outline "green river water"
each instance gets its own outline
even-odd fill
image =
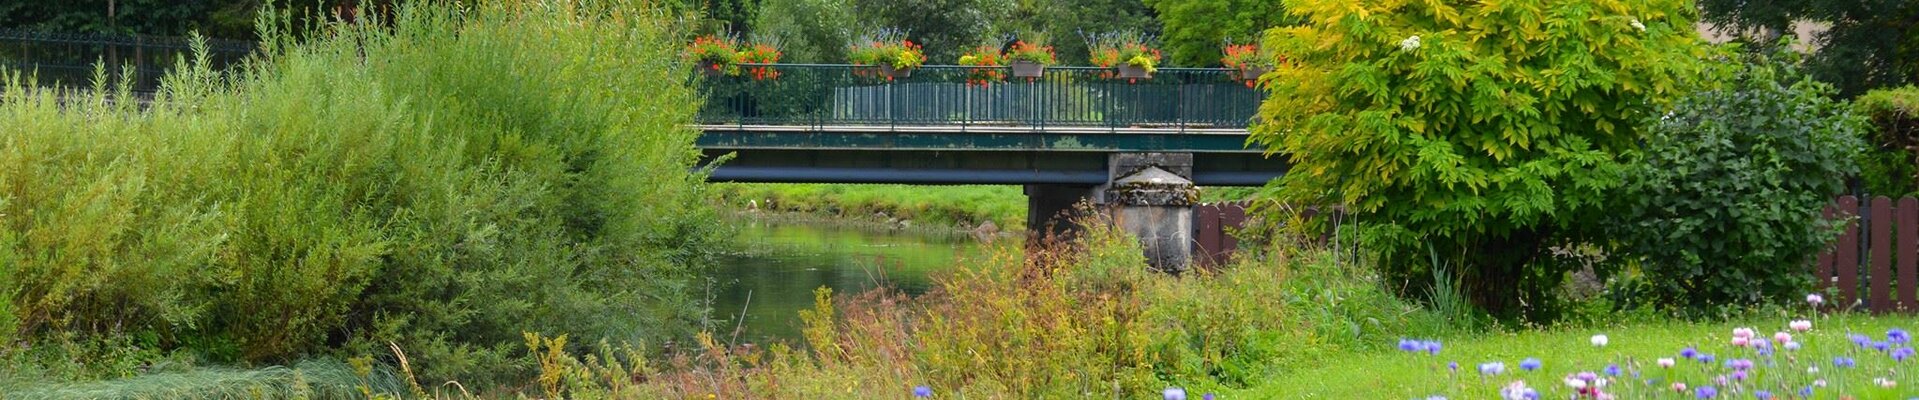
[[[914,295],[926,292],[932,284],[932,277],[986,253],[986,245],[963,235],[931,235],[868,231],[797,224],[777,224],[737,218],[737,250],[722,258],[713,275],[718,289],[712,301],[714,318],[727,326],[711,327],[717,335],[730,335],[739,327],[741,341],[801,340],[799,311],[813,307],[815,288],[829,287],[837,294],[851,294],[886,285]]]

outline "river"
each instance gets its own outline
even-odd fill
[[[931,276],[956,267],[959,263],[985,253],[987,246],[965,235],[932,235],[850,229],[803,224],[761,222],[747,217],[731,220],[738,225],[735,240],[739,247],[722,258],[714,276],[718,289],[713,300],[713,317],[729,326],[714,326],[715,333],[730,334],[738,325],[742,342],[763,342],[769,339],[801,341],[799,311],[813,307],[814,289],[825,286],[837,294],[858,293],[885,284],[912,295],[922,294],[932,286]]]

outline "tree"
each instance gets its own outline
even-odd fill
[[[1833,88],[1796,72],[1796,66],[1757,52],[1747,56],[1751,61],[1722,74],[1725,87],[1694,93],[1652,123],[1645,151],[1638,153],[1617,205],[1609,208],[1608,234],[1637,259],[1657,299],[1696,309],[1733,303],[1750,304],[1789,298],[1809,290],[1813,275],[1803,267],[1834,238],[1833,224],[1821,217],[1821,209],[1846,188],[1843,178],[1859,172],[1851,158],[1860,151],[1865,121],[1852,113],[1846,104],[1829,98]]]
[[[1006,19],[1015,8],[1014,0],[853,0],[856,18],[853,26],[868,30],[879,28],[896,28],[905,31],[909,39],[923,46],[928,58],[937,63],[953,63],[963,50],[994,39],[994,27]]]
[[[1224,44],[1228,42],[1250,42],[1258,40],[1262,32],[1276,26],[1289,25],[1294,22],[1279,1],[1261,0],[1145,0],[1155,10],[1163,27],[1161,39],[1175,66],[1219,66]]]
[[[1699,75],[1705,50],[1695,34],[1690,3],[1682,0],[1604,0],[1571,2],[1550,0],[1401,2],[1387,1],[1287,0],[1283,5],[1304,24],[1269,31],[1265,45],[1287,58],[1266,86],[1270,90],[1252,139],[1293,162],[1293,167],[1268,193],[1290,203],[1341,204],[1364,225],[1361,234],[1391,277],[1409,280],[1419,275],[1430,254],[1453,258],[1473,302],[1505,318],[1519,315],[1521,301],[1536,305],[1548,300],[1541,294],[1561,281],[1564,267],[1534,262],[1548,244],[1577,238],[1592,222],[1609,193],[1620,185],[1626,165],[1622,156],[1635,150],[1646,134],[1638,123],[1684,93],[1690,78]]]
[[[1759,30],[1771,33],[1793,32],[1791,24],[1801,21],[1829,24],[1830,28],[1823,33],[1800,39],[1815,44],[1820,48],[1808,64],[1815,78],[1834,84],[1845,97],[1853,97],[1875,88],[1919,83],[1919,2],[1907,0],[1701,0],[1699,4],[1709,22],[1737,30]]]
[[[782,61],[794,63],[844,63],[847,48],[855,38],[851,27],[856,25],[851,3],[847,0],[765,0],[753,27],[753,39],[769,39],[778,43],[785,50],[786,58]]]

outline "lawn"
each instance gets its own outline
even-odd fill
[[[1331,361],[1300,367],[1241,393],[1228,393],[1224,398],[1347,399],[1399,399],[1441,396],[1451,399],[1499,398],[1501,389],[1521,380],[1543,398],[1579,398],[1566,378],[1586,371],[1611,382],[1600,390],[1621,399],[1652,398],[1702,398],[1702,386],[1712,386],[1713,398],[1761,399],[1760,390],[1778,398],[1830,398],[1887,399],[1907,398],[1919,393],[1919,376],[1911,371],[1919,360],[1895,361],[1893,355],[1910,346],[1887,338],[1888,330],[1919,328],[1919,320],[1909,316],[1872,317],[1836,315],[1812,319],[1812,329],[1796,333],[1788,327],[1789,318],[1740,318],[1734,322],[1695,324],[1676,322],[1639,323],[1607,329],[1541,329],[1437,339],[1442,345],[1438,353],[1385,350],[1350,353],[1326,358]],[[1759,346],[1737,347],[1732,344],[1735,328],[1752,327],[1754,343],[1771,341],[1775,332],[1787,331],[1802,348],[1792,352],[1777,342],[1769,344],[1771,357]],[[1732,360],[1747,359],[1754,363],[1742,382],[1733,372]],[[1482,363],[1503,363],[1503,374],[1481,374]],[[1541,361],[1538,370],[1522,371],[1522,362],[1531,357]],[[1837,357],[1851,358],[1857,365],[1849,368],[1834,365]],[[1821,380],[1826,386],[1813,388],[1811,397],[1801,397],[1802,391]],[[1856,345],[1849,334],[1866,335],[1867,345]],[[1700,355],[1690,360],[1680,355],[1689,346]],[[1605,346],[1594,345],[1595,334],[1606,334]],[[1661,357],[1676,360],[1671,368],[1659,366]],[[1889,342],[1885,351],[1872,348],[1873,342]],[[1607,373],[1610,365],[1619,366],[1617,379]],[[1674,389],[1674,382],[1688,384],[1684,391]],[[1891,378],[1890,388],[1876,379]],[[1457,362],[1456,372],[1448,365]]]

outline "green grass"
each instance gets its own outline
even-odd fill
[[[1026,199],[1020,187],[977,185],[953,186],[928,186],[877,184],[717,184],[712,188],[718,199],[730,205],[743,208],[754,202],[763,209],[804,212],[854,217],[864,217],[883,212],[890,217],[911,220],[916,225],[950,226],[969,229],[989,220],[1004,230],[1023,229],[1025,224]]]
[[[1723,371],[1723,362],[1737,357],[1764,361],[1752,351],[1737,349],[1728,344],[1734,327],[1753,327],[1761,337],[1787,329],[1785,316],[1710,323],[1651,322],[1601,329],[1555,328],[1441,338],[1445,346],[1439,355],[1411,354],[1392,348],[1336,354],[1226,398],[1345,399],[1374,398],[1423,398],[1438,394],[1454,399],[1496,398],[1499,387],[1521,379],[1545,398],[1566,398],[1571,395],[1562,381],[1567,375],[1585,371],[1598,372],[1615,362],[1627,371],[1640,370],[1643,378],[1619,382],[1607,387],[1622,398],[1695,398],[1691,393],[1674,393],[1669,386],[1675,379],[1696,388]],[[1779,352],[1777,361],[1787,368],[1757,368],[1747,392],[1728,397],[1723,385],[1720,398],[1754,398],[1750,390],[1771,389],[1773,393],[1793,393],[1813,380],[1804,373],[1805,366],[1818,366],[1831,385],[1816,392],[1815,398],[1836,398],[1842,391],[1865,399],[1894,398],[1894,393],[1918,393],[1919,375],[1908,371],[1919,365],[1910,359],[1899,368],[1898,389],[1880,389],[1869,385],[1895,364],[1885,354],[1856,348],[1847,338],[1848,330],[1883,340],[1888,328],[1919,329],[1919,319],[1907,316],[1884,317],[1832,316],[1814,320],[1814,330],[1794,335],[1805,347],[1797,352]],[[1668,371],[1656,365],[1657,358],[1678,358],[1678,353],[1688,345],[1718,357],[1711,365],[1679,358],[1678,365]],[[1483,381],[1474,367],[1483,362],[1504,362],[1506,374]],[[1842,355],[1856,358],[1859,368],[1841,371],[1830,364],[1833,357]],[[1530,357],[1544,361],[1541,371],[1523,372],[1518,367],[1521,360]],[[1611,339],[1602,349],[1589,343],[1591,335],[1604,333]],[[1448,371],[1447,362],[1458,362],[1461,370],[1456,376]],[[1655,387],[1648,387],[1644,379],[1659,379]],[[1787,353],[1798,358],[1789,362]]]
[[[309,399],[364,398],[370,395],[404,396],[411,391],[403,379],[382,368],[358,369],[347,363],[330,360],[302,361],[291,367],[278,366],[247,370],[223,368],[189,368],[183,371],[162,372],[115,380],[78,383],[57,383],[12,387],[0,386],[12,398],[91,399]]]

